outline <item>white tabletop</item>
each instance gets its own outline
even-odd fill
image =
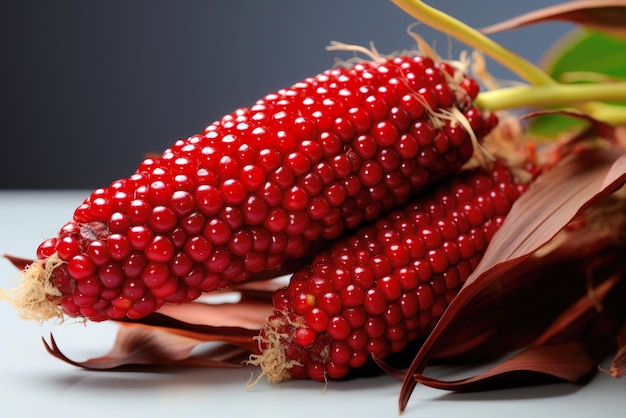
[[[0,301],[0,416],[7,418],[30,417],[132,417],[136,418],[221,417],[340,417],[397,417],[397,399],[401,383],[387,376],[357,379],[343,382],[329,382],[325,391],[322,384],[310,381],[294,381],[273,385],[263,382],[247,391],[245,385],[254,369],[201,369],[158,373],[85,371],[57,360],[45,351],[40,339],[53,332],[61,349],[74,360],[82,360],[104,354],[111,347],[116,331],[116,324],[43,324],[21,321],[10,305]],[[537,417],[598,418],[623,417],[626,404],[626,379],[618,380],[599,373],[588,385],[581,387],[568,384],[560,384],[468,394],[455,394],[423,387],[417,388],[404,415],[408,417]],[[88,193],[77,191],[0,191],[0,252],[31,259],[41,239],[54,235],[60,226],[70,218],[73,210]],[[19,272],[3,258],[0,262],[0,287],[8,288],[14,285]]]

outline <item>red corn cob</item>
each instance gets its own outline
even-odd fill
[[[492,169],[465,172],[439,187],[432,197],[412,203],[369,226],[359,229],[355,235],[343,238],[316,256],[310,266],[295,273],[286,287],[278,290],[273,296],[274,310],[259,338],[260,355],[252,356],[251,363],[262,366],[262,373],[273,383],[289,378],[309,378],[317,380],[343,377],[353,368],[363,366],[372,354],[381,359],[405,348],[408,343],[428,333],[480,260],[491,238],[503,221],[512,204],[527,187],[524,183],[516,183],[506,164],[498,160]]]
[[[474,140],[486,134],[496,123],[495,115],[483,114],[471,105],[478,92],[477,83],[446,63],[436,63],[430,58],[401,56],[327,71],[260,99],[253,107],[240,109],[207,127],[203,133],[178,141],[159,157],[144,159],[134,174],[95,191],[74,212],[73,219],[61,228],[57,237],[44,241],[37,250],[38,261],[24,272],[28,296],[22,303],[22,316],[43,319],[64,314],[99,321],[108,319],[139,318],[157,310],[163,303],[181,303],[197,298],[202,293],[245,280],[257,273],[278,269],[286,259],[302,257],[313,243],[337,238],[343,231],[377,218],[380,214],[408,201],[410,195],[457,170],[472,156]],[[462,114],[470,133],[448,116]]]

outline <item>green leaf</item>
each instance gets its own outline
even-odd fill
[[[559,114],[544,114],[542,115],[538,115],[531,120],[529,126],[530,132],[537,137],[548,138],[556,138],[559,134],[587,126],[586,122],[579,119],[575,119],[565,115]]]
[[[613,37],[603,33],[587,30],[582,31],[575,31],[556,44],[549,50],[544,59],[543,66],[551,77],[563,83],[583,83],[596,82],[609,83],[616,80],[626,80],[626,60],[623,55],[626,50],[626,39]],[[556,114],[554,115],[543,115],[531,121],[530,130],[534,135],[553,138],[560,133],[584,126],[584,122]],[[626,106],[626,103],[620,103],[621,106]]]
[[[624,51],[626,51],[626,39],[619,39],[596,31],[577,31],[572,35],[568,36],[549,51],[544,65],[548,73],[554,78],[559,81],[570,73],[593,73],[611,78],[626,80],[626,59],[624,59]]]

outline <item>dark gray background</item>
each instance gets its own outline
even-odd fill
[[[264,95],[332,66],[335,57],[347,58],[351,55],[324,51],[330,40],[366,45],[372,40],[383,54],[413,47],[415,42],[406,35],[406,28],[413,20],[388,0],[321,0],[311,1],[275,0],[258,1],[248,0],[211,1],[205,0],[3,0],[0,4],[0,139],[0,189],[37,188],[93,188],[108,185],[112,180],[129,175],[147,152],[160,152],[177,139],[199,132],[212,121],[240,106],[247,106]],[[477,27],[483,26],[556,1],[431,0],[431,4]],[[549,24],[498,35],[493,38],[531,60],[538,61],[545,47],[570,27],[564,24]],[[450,47],[450,40],[424,26],[415,29],[427,40],[435,42],[441,55],[446,55]],[[496,65],[491,70],[500,77],[514,79],[512,75]],[[456,57],[461,48],[452,42],[452,53]]]

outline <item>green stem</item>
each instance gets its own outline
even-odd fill
[[[598,120],[614,125],[614,126],[626,124],[626,113],[624,105],[618,105],[606,103],[593,102],[586,105],[585,109],[586,113]]]
[[[624,106],[601,102],[626,102],[626,82],[613,82],[615,83],[585,84],[563,84],[536,86],[521,86],[481,92],[475,102],[478,107],[491,110],[498,110],[518,108],[522,107],[543,108],[554,106],[570,106],[583,111],[588,115],[598,120],[617,125],[626,123],[626,112]]]
[[[535,107],[562,106],[566,105],[573,106],[585,102],[593,101],[614,102],[626,102],[626,82],[616,82],[614,83],[592,84],[560,84],[536,86],[520,86],[481,92],[476,100],[477,106],[487,109],[494,110],[508,109],[520,107]]]
[[[556,83],[548,74],[527,60],[498,44],[477,30],[454,18],[418,0],[390,0],[410,15],[437,30],[446,33],[469,46],[481,51],[531,84],[544,85]]]

